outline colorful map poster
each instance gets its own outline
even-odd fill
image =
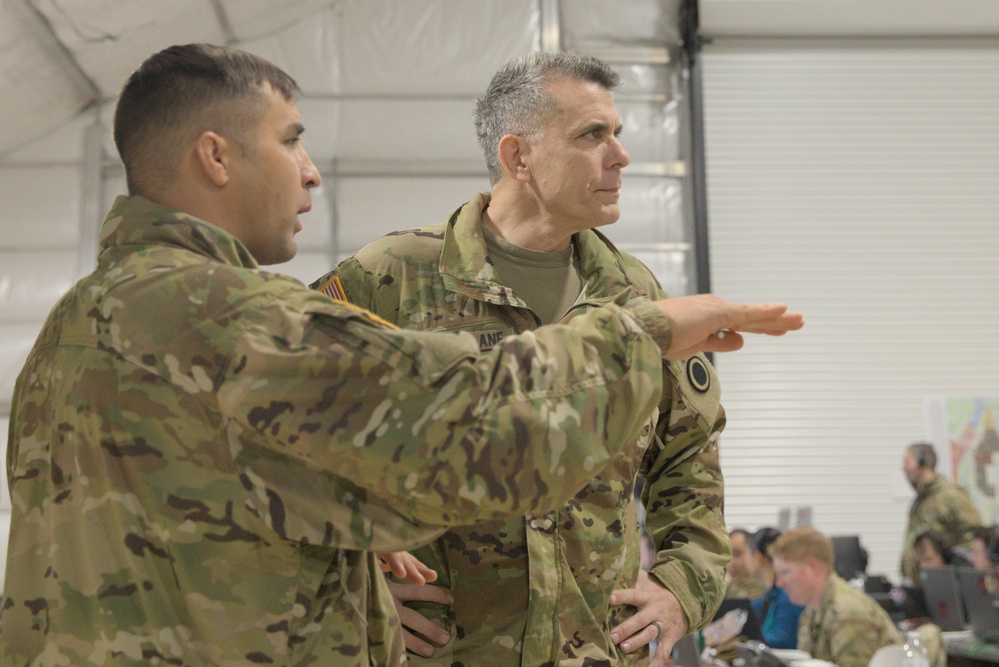
[[[938,470],[965,487],[982,516],[983,521],[988,524],[999,523],[999,434],[996,430],[996,422],[999,417],[999,398],[975,397],[943,397],[932,399],[928,404],[928,430],[933,432],[932,441],[938,445],[948,443],[947,451],[940,452]]]

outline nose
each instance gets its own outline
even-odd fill
[[[630,157],[623,145],[616,136],[612,136],[610,142],[610,149],[608,155],[611,169],[622,169],[630,164]]]
[[[302,152],[303,157],[302,172],[302,185],[307,189],[312,189],[317,187],[322,183],[322,178],[318,170],[303,147]]]

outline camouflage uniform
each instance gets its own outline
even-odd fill
[[[609,629],[624,619],[624,609],[608,607],[613,589],[634,587],[640,562],[640,541],[633,499],[636,472],[647,478],[642,497],[648,510],[647,527],[659,552],[650,573],[675,593],[694,630],[709,622],[723,595],[725,567],[731,550],[722,514],[723,484],[715,441],[724,424],[717,380],[708,362],[701,355],[687,362],[666,364],[664,399],[658,410],[647,413],[649,427],[630,449],[566,504],[553,512],[453,529],[415,554],[441,575],[438,584],[451,588],[455,602],[449,606],[433,604],[413,605],[458,637],[426,663],[440,665],[506,666],[511,665],[634,665],[648,659],[643,655],[623,655],[610,640]],[[532,330],[541,324],[535,314],[493,274],[479,220],[490,196],[483,193],[455,212],[447,224],[391,234],[366,247],[313,286],[320,286],[334,274],[338,276],[350,300],[407,329],[473,332],[484,349],[514,333]],[[599,233],[587,230],[574,236],[584,288],[568,319],[575,318],[596,305],[627,295],[665,297],[652,275],[635,259],[618,251]]]
[[[883,608],[872,598],[865,593],[855,589],[834,573],[830,573],[829,579],[823,592],[818,610],[806,608],[799,619],[798,648],[811,654],[813,658],[834,663],[838,667],[867,667],[871,657],[879,648],[893,644],[900,644],[902,640],[895,626]]]
[[[549,510],[568,498],[640,436],[662,393],[662,351],[669,338],[667,319],[649,302],[596,310],[585,319],[506,340],[489,354],[480,354],[475,338],[392,331],[356,307],[337,303],[294,280],[259,270],[242,243],[217,227],[137,197],[119,198],[103,224],[99,265],[55,306],[17,382],[11,414],[7,465],[13,515],[0,633],[0,663],[149,665],[397,665],[406,662],[398,618],[372,551],[408,550],[439,535],[447,525]]]
[[[921,580],[918,563],[915,552],[915,539],[921,532],[932,531],[937,533],[947,540],[950,546],[965,545],[971,541],[973,528],[982,525],[981,517],[964,488],[952,483],[937,473],[931,481],[918,483],[916,489],[917,495],[910,508],[909,519],[901,565],[902,576],[918,584]]]
[[[758,598],[764,594],[763,586],[754,577],[747,577],[742,581],[735,581],[729,577],[726,582],[725,597],[736,599],[748,599],[752,600]]]

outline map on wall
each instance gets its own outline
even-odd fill
[[[938,444],[949,443],[946,451],[940,453],[938,470],[949,473],[949,477],[967,489],[986,524],[999,523],[999,434],[996,429],[996,422],[999,417],[999,398],[975,397],[942,397],[929,400],[927,404],[928,429],[933,435],[932,440]]]

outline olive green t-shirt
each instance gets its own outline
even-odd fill
[[[489,256],[503,284],[509,288],[537,314],[542,325],[558,321],[576,301],[582,289],[582,280],[573,243],[566,250],[549,252],[532,250],[512,244],[483,227],[483,233]]]

